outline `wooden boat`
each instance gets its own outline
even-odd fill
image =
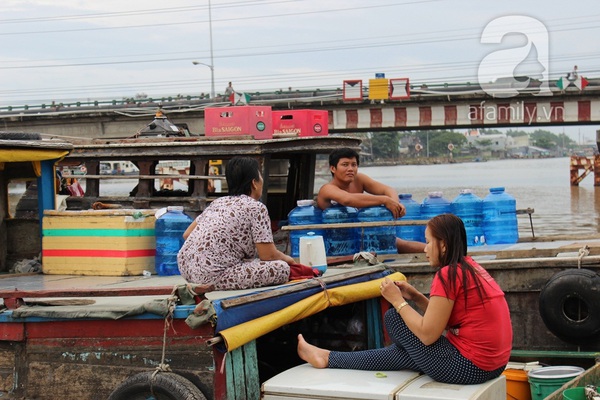
[[[185,323],[195,305],[176,305],[171,319],[149,312],[108,318],[88,313],[97,303],[120,313],[140,306],[140,296],[145,300],[170,298],[174,285],[183,283],[179,277],[144,277],[139,269],[133,275],[123,269],[121,276],[39,275],[7,275],[0,279],[1,294],[8,309],[0,313],[0,377],[0,393],[17,398],[77,398],[104,399],[116,391],[115,397],[133,387],[146,396],[151,376],[159,366],[160,386],[184,388],[175,395],[212,399],[259,399],[260,384],[270,377],[299,363],[295,353],[295,336],[300,331],[319,345],[344,350],[381,346],[384,338],[381,328],[382,304],[376,294],[365,298],[352,298],[349,303],[330,309],[319,309],[313,316],[296,311],[297,317],[280,319],[268,333],[236,322],[243,333],[256,332],[230,349],[220,327],[207,324],[193,330]],[[222,138],[175,138],[122,140],[115,142],[72,144],[61,164],[86,166],[85,197],[68,197],[67,204],[71,213],[86,212],[91,208],[119,208],[120,212],[134,212],[182,203],[190,215],[201,212],[208,202],[222,194],[208,191],[208,180],[222,177],[207,174],[212,159],[225,161],[238,153],[257,157],[262,161],[265,190],[263,197],[274,221],[284,219],[297,200],[312,197],[317,157],[341,146],[358,148],[358,139],[331,136],[310,138],[281,138],[258,140],[246,137]],[[499,247],[487,246],[474,250],[475,256],[490,272],[506,292],[515,329],[513,356],[515,360],[590,366],[600,354],[600,339],[592,334],[579,341],[557,337],[545,324],[540,314],[539,296],[552,277],[561,272],[582,269],[597,272],[600,265],[600,238],[537,238],[531,242]],[[242,293],[215,293],[211,301],[221,307],[217,314],[222,322],[237,308],[245,314],[259,303],[274,304],[283,309],[318,294],[319,298],[332,296],[328,284],[352,288],[354,278],[367,276],[365,285],[376,285],[384,274],[399,272],[426,293],[433,273],[420,254],[394,256],[375,267],[354,264],[348,260],[329,260],[333,267],[322,281],[313,281]],[[113,160],[133,160],[141,171],[134,177],[138,188],[129,196],[115,197],[102,194],[101,185],[108,179],[132,179],[132,176],[108,176],[100,172],[100,163]],[[157,174],[155,168],[159,161],[190,160],[190,170],[185,176]],[[190,185],[184,193],[165,192],[154,186],[157,179],[187,179]],[[26,315],[21,313],[22,303],[59,311],[54,314]],[[14,226],[4,214],[2,228],[5,236],[13,236]],[[264,324],[262,318],[281,311],[268,308],[255,317],[258,328]],[[76,318],[57,307],[79,307]],[[42,244],[28,239],[22,241],[40,250]],[[1,182],[5,185],[11,178],[4,169]],[[587,318],[575,319],[575,328]],[[587,317],[597,318],[592,307]],[[54,208],[40,202],[39,209]],[[165,372],[168,363],[173,373]]]

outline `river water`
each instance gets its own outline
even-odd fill
[[[421,202],[432,191],[441,191],[447,200],[453,200],[463,188],[472,189],[474,194],[482,198],[489,194],[489,188],[503,186],[507,193],[516,198],[517,209],[534,208],[532,217],[535,236],[543,236],[573,234],[598,234],[600,224],[600,189],[593,186],[593,174],[588,175],[578,186],[570,186],[570,157],[542,159],[517,159],[449,164],[421,165],[404,165],[380,167],[361,167],[360,171],[375,179],[393,187],[400,193],[412,193],[414,201]],[[518,219],[519,225],[519,236],[523,238],[532,236],[528,215],[520,215]]]

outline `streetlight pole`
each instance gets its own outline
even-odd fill
[[[209,9],[209,33],[210,47],[211,79],[211,98],[215,99],[215,91],[214,70],[213,46],[212,27],[212,21],[211,4],[211,0],[208,0]]]
[[[209,67],[211,72],[211,99],[215,98],[215,89],[214,66],[213,46],[212,31],[212,19],[211,6],[211,2],[212,1],[208,0],[209,24],[209,29],[210,51],[210,64],[205,63],[197,61],[191,61],[195,65],[203,65]]]
[[[201,62],[197,61],[193,61],[191,62],[195,65],[203,65],[209,67],[211,71],[211,99],[213,99],[215,98],[215,94],[214,75],[214,67],[212,64],[208,64]]]

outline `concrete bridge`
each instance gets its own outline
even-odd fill
[[[411,87],[407,84],[402,96],[394,97],[391,90],[377,96],[362,88],[356,89],[356,81],[351,81],[354,94],[348,95],[348,85],[336,90],[285,91],[272,93],[250,93],[250,105],[270,105],[274,110],[293,109],[319,109],[328,111],[330,133],[344,133],[374,131],[393,131],[427,129],[461,129],[489,127],[557,126],[562,125],[587,125],[600,124],[600,79],[588,79],[583,89],[573,84],[561,89],[554,83],[545,83],[546,88],[538,81],[529,84],[528,88],[516,90],[502,85],[485,89],[478,85],[466,84]],[[181,98],[147,99],[139,100],[42,105],[33,106],[5,107],[0,109],[0,131],[36,132],[56,136],[80,138],[116,138],[131,137],[149,124],[160,105],[171,122],[185,127],[193,134],[204,134],[204,108],[232,105],[224,98],[213,99],[185,97]]]

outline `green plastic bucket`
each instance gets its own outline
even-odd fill
[[[584,368],[573,366],[552,366],[539,368],[529,371],[528,378],[531,392],[532,400],[542,400],[558,389],[564,384],[584,372]]]
[[[563,391],[563,399],[566,400],[586,400],[585,392],[585,388],[583,387],[576,387],[574,388],[570,388]]]

